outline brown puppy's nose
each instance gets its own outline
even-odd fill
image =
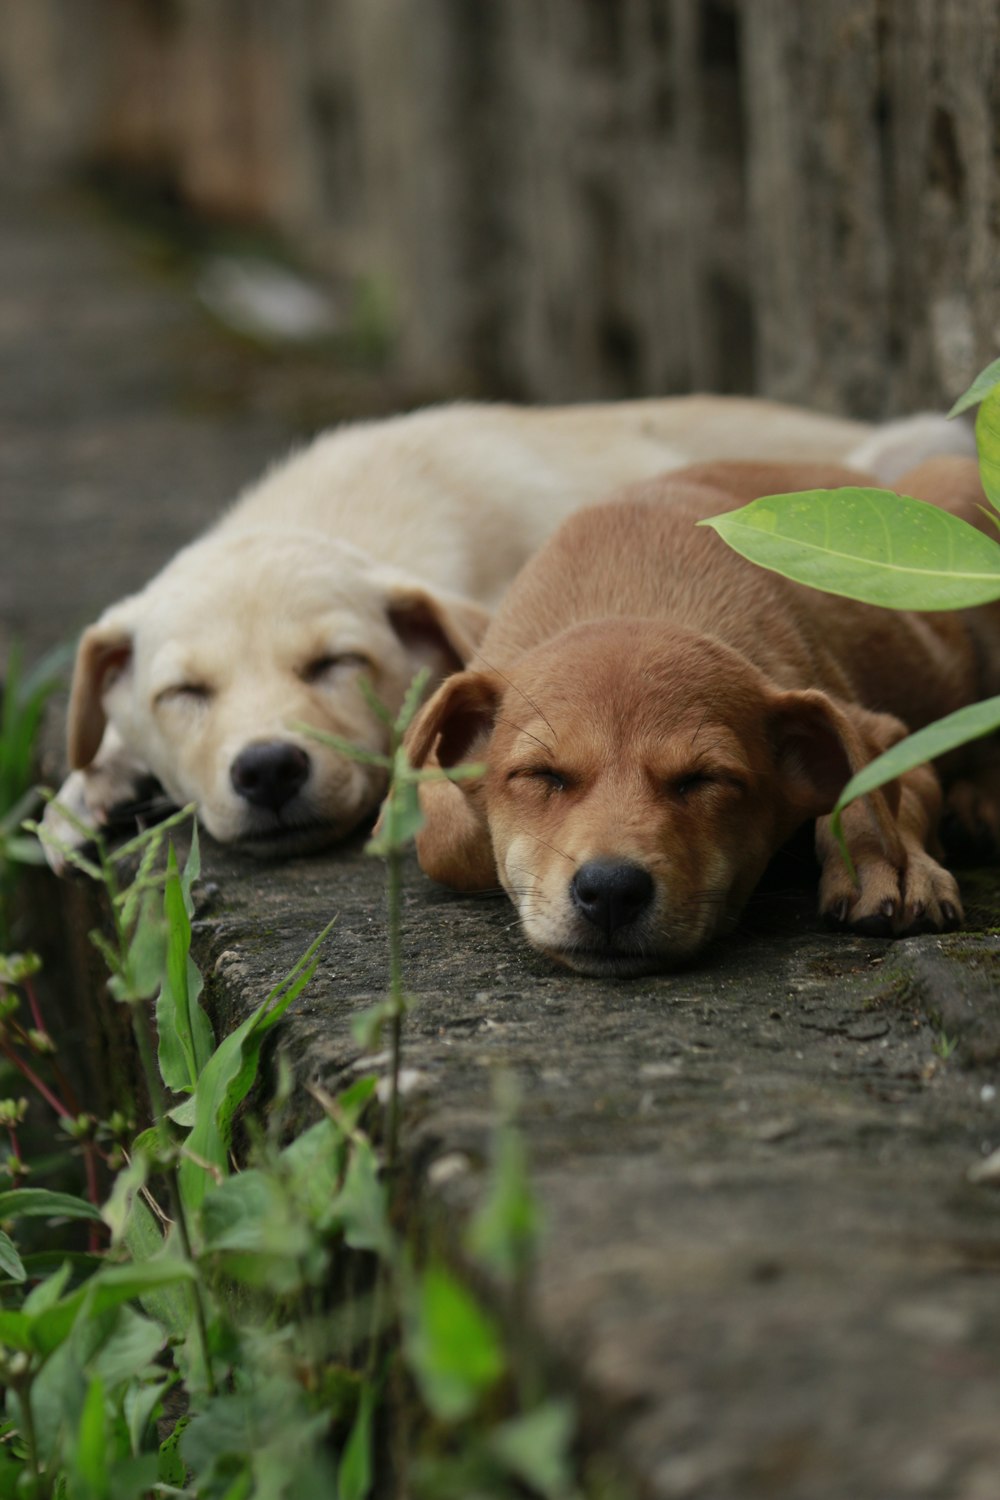
[[[646,868],[630,862],[596,858],[580,866],[572,879],[570,889],[573,902],[579,912],[609,937],[617,930],[633,922],[650,903],[654,892],[654,883]]]
[[[310,769],[309,755],[301,748],[281,741],[253,743],[242,750],[232,763],[230,770],[231,781],[236,793],[252,804],[277,812],[291,799],[307,780]]]

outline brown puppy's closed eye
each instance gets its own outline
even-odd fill
[[[773,853],[800,824],[816,818],[823,912],[859,930],[887,935],[957,925],[962,911],[955,881],[929,853],[941,788],[930,767],[851,807],[844,821],[860,884],[852,885],[825,818],[850,775],[912,729],[989,690],[977,677],[978,651],[956,617],[895,614],[807,590],[750,566],[695,521],[764,493],[858,481],[846,470],[713,464],[637,488],[632,498],[585,512],[568,522],[517,580],[483,642],[483,666],[445,681],[419,715],[407,742],[415,764],[485,761],[481,779],[423,788],[426,824],[417,841],[422,867],[436,879],[466,890],[502,883],[517,906],[527,938],[555,958],[587,973],[634,974],[684,961],[733,924]],[[970,473],[958,459],[951,483],[968,489]]]

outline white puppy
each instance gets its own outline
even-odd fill
[[[544,410],[465,404],[342,429],[322,436],[263,476],[206,536],[187,547],[141,591],[108,609],[80,641],[69,711],[68,750],[72,773],[58,795],[89,828],[104,825],[150,773],[178,805],[193,802],[213,837],[259,850],[313,848],[344,837],[377,806],[385,780],[378,769],[348,760],[290,727],[302,722],[339,734],[371,751],[384,749],[387,732],[359,689],[363,677],[393,714],[418,667],[429,665],[435,680],[467,662],[505,585],[566,515],[625,484],[694,461],[723,458],[841,461],[863,446],[867,466],[878,468],[878,428],[765,402],[734,398],[689,397]],[[56,837],[79,844],[79,835],[50,808],[45,821]],[[904,444],[906,467],[921,444],[916,429]]]

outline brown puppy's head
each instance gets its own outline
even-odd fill
[[[467,671],[447,680],[425,707],[408,736],[411,757],[418,766],[433,757],[443,766],[482,760],[488,768],[480,781],[459,783],[471,816],[449,819],[444,831],[429,825],[417,841],[422,865],[436,880],[467,885],[469,870],[493,870],[482,850],[491,844],[498,876],[517,907],[525,934],[534,946],[581,973],[627,976],[669,967],[687,959],[735,921],[774,851],[805,820],[830,810],[861,752],[856,731],[841,710],[822,693],[777,691],[747,661],[718,641],[651,620],[617,619],[576,626],[525,656],[508,675]]]

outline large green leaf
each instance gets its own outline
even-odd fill
[[[955,402],[948,414],[949,417],[954,417],[967,410],[985,398],[996,385],[1000,384],[1000,358],[993,361],[979,374],[968,388]]]
[[[841,814],[850,802],[877,789],[909,770],[940,757],[964,744],[1000,730],[1000,695],[961,709],[937,721],[899,742],[853,777],[842,792],[833,811],[833,830],[841,839]]]
[[[926,502],[885,490],[847,487],[835,490],[816,490],[763,497],[742,508],[703,521],[745,558],[800,583],[877,605],[910,610],[952,610],[1000,599],[1000,545],[960,519]]]
[[[976,418],[976,436],[981,482],[988,497],[995,508],[1000,509],[1000,388],[993,388],[983,400]]]

